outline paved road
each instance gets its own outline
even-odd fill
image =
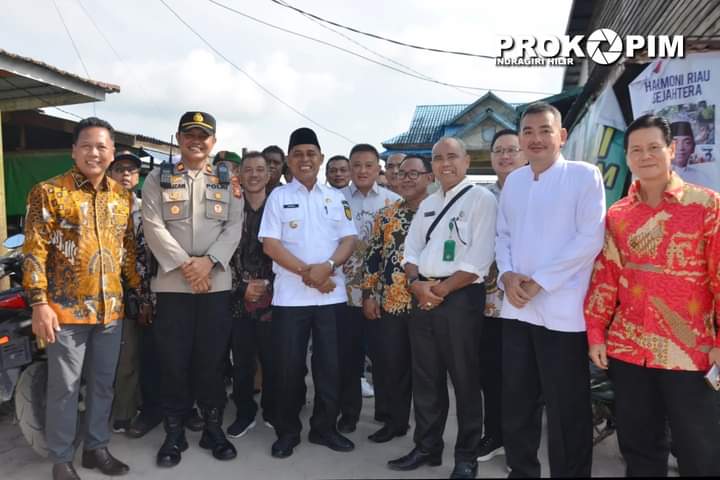
[[[132,467],[127,479],[164,479],[173,480],[196,479],[251,479],[266,478],[275,480],[292,479],[410,478],[448,478],[453,466],[452,447],[456,431],[456,419],[454,409],[450,413],[445,434],[446,447],[443,466],[421,468],[413,472],[393,472],[385,466],[387,460],[403,455],[413,447],[410,435],[382,445],[374,444],[366,437],[380,426],[373,421],[373,399],[365,399],[362,416],[357,431],[349,436],[356,444],[356,449],[349,453],[339,453],[306,442],[307,429],[303,431],[303,440],[291,458],[279,460],[270,457],[270,446],[275,438],[274,433],[261,422],[243,438],[233,441],[238,450],[238,458],[228,462],[217,461],[206,451],[197,446],[201,434],[188,432],[188,437],[191,447],[183,456],[183,461],[178,467],[167,470],[157,468],[154,463],[155,453],[163,438],[163,431],[159,427],[142,439],[132,440],[120,435],[114,435],[110,445],[112,453]],[[18,428],[7,417],[0,420],[0,477],[4,480],[20,480],[50,478],[50,466],[27,446]],[[618,453],[616,436],[612,435],[596,447],[594,453],[593,476],[624,476],[624,466]],[[480,465],[478,478],[507,477],[503,455]],[[85,479],[108,479],[101,474],[78,467],[79,474]],[[546,441],[543,435],[541,454],[544,476],[549,476],[545,449]],[[229,404],[225,423],[234,416],[234,407]],[[303,410],[304,426],[311,408],[307,407]],[[76,464],[80,464],[78,454]]]

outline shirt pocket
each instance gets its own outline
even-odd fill
[[[282,241],[289,243],[301,243],[303,240],[303,229],[310,227],[305,224],[305,218],[300,208],[283,208],[280,216],[282,223]]]
[[[181,220],[189,218],[190,214],[189,195],[187,189],[166,189],[162,190],[162,210],[163,220],[168,221]]]
[[[110,213],[110,220],[112,225],[116,230],[119,234],[125,231],[130,217],[130,212],[129,203],[121,201],[114,205]]]
[[[459,244],[465,246],[470,245],[471,235],[471,229],[470,225],[468,221],[455,221],[454,225],[456,229],[454,227],[454,237]],[[440,227],[440,225],[437,226]]]
[[[230,192],[228,188],[206,188],[206,217],[210,219],[225,221],[228,220],[230,197]]]
[[[336,241],[342,238],[341,232],[343,232],[345,224],[349,221],[352,221],[352,216],[348,219],[345,212],[347,212],[343,206],[329,209],[327,216],[328,221],[326,223],[326,227],[328,238],[334,241]]]

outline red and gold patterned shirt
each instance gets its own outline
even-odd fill
[[[48,303],[57,315],[60,324],[87,324],[108,323],[124,317],[122,276],[132,289],[140,286],[140,277],[136,269],[136,248],[132,217],[132,195],[106,176],[96,190],[83,174],[73,167],[70,171],[36,185],[29,193],[25,232],[23,275],[23,283],[32,304]]]
[[[606,343],[608,356],[632,364],[668,370],[703,371],[709,367],[708,352],[720,343],[716,326],[720,303],[720,279],[718,269],[720,258],[720,195],[710,190],[684,182],[673,172],[660,205],[654,208],[640,201],[638,181],[631,186],[628,196],[615,203],[608,211],[604,248],[595,263],[590,286],[585,301],[585,314],[589,345]]]

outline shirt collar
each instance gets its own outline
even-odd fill
[[[372,192],[372,194],[377,195],[379,194],[379,185],[375,182],[374,182],[371,188],[368,192],[368,197]],[[350,183],[347,188],[349,189],[349,194],[350,192],[351,196],[355,196],[356,192],[360,192],[354,183]],[[360,194],[362,195],[361,191]]]
[[[70,174],[74,182],[75,186],[79,189],[85,186],[93,187],[89,180],[77,167],[75,164],[70,170]],[[107,190],[109,185],[108,184],[108,179],[107,175],[103,175],[103,177],[99,186],[98,190]]]
[[[306,187],[295,178],[293,178],[289,185],[293,187],[296,191],[301,189],[306,192],[318,191],[322,192],[321,183],[316,180],[315,184],[312,190],[308,191]]]
[[[468,185],[470,185],[473,183],[466,176],[463,180],[454,187],[450,189],[447,193],[443,192],[442,187],[439,188],[437,192],[443,200],[445,200],[454,197],[457,193]]]
[[[668,200],[680,203],[682,200],[684,192],[684,187],[685,183],[679,175],[673,171],[670,175],[670,179],[663,193],[663,197]],[[635,202],[641,202],[642,200],[640,194],[640,180],[635,180],[631,185],[628,192],[628,197],[632,199]]]

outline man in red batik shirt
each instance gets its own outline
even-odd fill
[[[670,169],[675,150],[669,123],[664,118],[646,115],[635,120],[626,130],[625,143],[628,167],[636,178],[627,195],[608,210],[604,247],[595,264],[590,287],[585,300],[585,310],[590,358],[600,368],[607,369],[615,386],[617,427],[620,450],[627,463],[627,476],[666,476],[669,447],[665,424],[668,420],[681,476],[720,476],[720,406],[716,392],[705,384],[703,376],[713,363],[720,364],[720,340],[717,327],[720,302],[720,194],[684,181]]]

